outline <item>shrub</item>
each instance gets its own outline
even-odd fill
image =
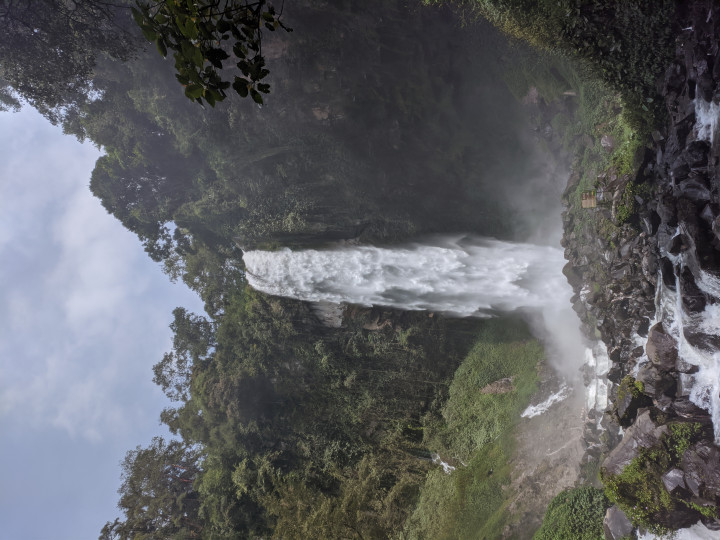
[[[590,486],[582,486],[574,489],[564,491],[555,497],[549,504],[541,527],[534,536],[533,540],[600,540],[604,538],[603,527],[603,521],[605,513],[610,503],[601,490]]]

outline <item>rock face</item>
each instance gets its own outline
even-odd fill
[[[565,255],[569,262],[564,271],[575,292],[573,307],[581,318],[586,336],[603,339],[612,364],[607,378],[616,384],[609,395],[614,402],[613,417],[603,421],[604,426],[627,427],[621,441],[607,450],[603,466],[606,474],[619,475],[642,448],[661,447],[668,439],[668,423],[693,423],[702,426],[701,434],[659,476],[666,491],[679,501],[664,519],[663,524],[672,528],[702,520],[708,528],[720,529],[720,522],[712,515],[720,515],[720,449],[715,445],[709,412],[689,401],[689,391],[698,368],[678,352],[692,346],[699,352],[720,351],[720,331],[699,324],[709,306],[720,304],[720,129],[720,3],[707,0],[680,2],[677,15],[676,56],[658,85],[668,113],[667,128],[653,133],[653,146],[641,150],[636,159],[641,165],[634,175],[605,174],[600,180],[613,205],[595,209],[596,220],[618,223],[617,209],[627,185],[643,186],[642,196],[635,196],[635,213],[628,222],[605,231],[584,226],[583,217],[572,209],[563,214]],[[659,292],[680,296],[671,311],[687,322],[679,327],[672,317],[656,323],[656,302]],[[606,516],[606,538],[618,538],[607,525],[619,521],[615,511]],[[647,400],[638,405],[637,396],[621,388],[632,384]],[[568,205],[577,178],[572,178],[563,197]],[[609,440],[617,439],[617,431],[607,435]],[[717,285],[709,285],[708,279],[717,279]],[[601,145],[611,150],[610,140]]]
[[[668,335],[663,328],[661,321],[650,329],[646,346],[646,353],[649,359],[655,367],[662,371],[668,372],[674,370],[677,362],[678,356],[677,344],[674,338]]]
[[[625,538],[632,537],[632,535],[634,528],[631,522],[625,514],[616,506],[611,506],[606,512],[603,524],[604,531],[606,540],[620,540]]]
[[[667,426],[663,425],[656,425],[651,418],[648,410],[639,414],[634,424],[627,429],[620,443],[613,449],[605,460],[602,465],[603,469],[609,474],[615,475],[620,474],[631,461],[638,456],[641,449],[646,448],[650,448],[658,444],[662,436],[668,432]]]

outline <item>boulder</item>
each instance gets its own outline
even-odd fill
[[[708,141],[699,140],[688,143],[683,153],[683,157],[688,165],[693,168],[706,166],[708,162],[708,155],[710,148]]]
[[[691,402],[688,397],[678,397],[672,403],[672,409],[678,416],[685,419],[707,424],[711,422],[708,412]]]
[[[654,325],[649,331],[646,347],[646,353],[651,362],[660,369],[666,371],[674,370],[678,356],[677,345],[674,338],[666,333],[660,321]]]
[[[682,458],[680,466],[684,472],[684,481],[696,497],[702,497],[709,500],[717,500],[720,496],[720,450],[708,440],[700,440],[685,451]]]
[[[684,473],[681,469],[674,468],[669,471],[662,476],[662,481],[665,488],[668,492],[672,493],[675,489],[680,488],[685,488]]]
[[[700,312],[704,310],[706,305],[706,297],[696,284],[694,277],[689,268],[685,267],[680,275],[680,285],[682,296],[682,302],[684,307],[691,312]]]
[[[615,505],[607,509],[604,519],[603,526],[606,540],[619,540],[625,538],[632,537],[633,530],[634,528],[630,520],[620,508]]]
[[[616,475],[620,474],[633,459],[638,456],[640,449],[645,448],[649,448],[657,444],[662,436],[668,432],[667,426],[663,425],[659,426],[654,423],[650,416],[649,410],[644,410],[637,416],[637,420],[625,432],[623,438],[620,442],[610,453],[603,463],[602,466],[607,474]]]
[[[651,363],[647,363],[638,370],[637,380],[641,382],[643,387],[643,393],[654,398],[657,398],[664,394],[672,396],[675,392],[677,381],[666,371],[661,371]]]
[[[684,337],[693,347],[713,352],[719,350],[720,350],[720,336],[699,332],[694,332],[691,330],[684,330]],[[677,364],[680,365],[680,359]],[[682,371],[679,368],[678,371]]]

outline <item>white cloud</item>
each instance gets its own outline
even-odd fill
[[[0,129],[0,149],[4,142],[11,152],[0,163],[0,199],[2,203],[0,227],[0,364],[0,415],[14,415],[21,424],[37,429],[56,428],[93,442],[131,431],[135,422],[156,422],[160,406],[159,391],[151,384],[151,366],[170,345],[169,325],[172,309],[192,297],[169,283],[144,253],[137,239],[108,214],[86,188],[98,151],[64,136],[33,113],[24,112],[8,118],[13,130]],[[155,403],[152,413],[139,404]],[[18,120],[27,116],[27,124]]]
[[[167,402],[152,381],[151,367],[170,346],[171,310],[179,304],[196,311],[202,309],[199,300],[182,285],[171,285],[155,263],[149,260],[137,239],[106,213],[86,188],[98,150],[67,137],[31,110],[15,114],[0,114],[0,432],[0,477],[6,479],[0,512],[4,532],[19,540],[38,538],[95,538],[105,521],[114,517],[119,474],[118,462],[126,451],[160,433],[158,415]],[[37,520],[38,511],[49,519]]]

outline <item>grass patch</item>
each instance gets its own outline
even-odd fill
[[[507,520],[506,509],[507,501],[504,488],[509,484],[511,470],[507,463],[511,450],[507,445],[510,441],[496,441],[477,453],[466,467],[459,468],[449,476],[440,469],[435,469],[428,474],[425,484],[421,489],[420,500],[415,510],[406,524],[405,538],[415,540],[437,540],[498,538]]]
[[[431,471],[421,489],[418,505],[406,524],[404,537],[412,539],[499,538],[508,519],[506,486],[510,483],[510,468],[507,462],[513,451],[512,430],[537,387],[537,364],[544,358],[541,344],[530,335],[524,322],[511,318],[486,320],[475,344],[455,374],[449,390],[449,397],[442,410],[442,416],[426,420],[425,441],[427,448],[438,451],[446,459],[455,459],[466,464],[447,476],[439,468]],[[481,394],[480,389],[502,378],[513,378],[513,390],[500,394]]]

